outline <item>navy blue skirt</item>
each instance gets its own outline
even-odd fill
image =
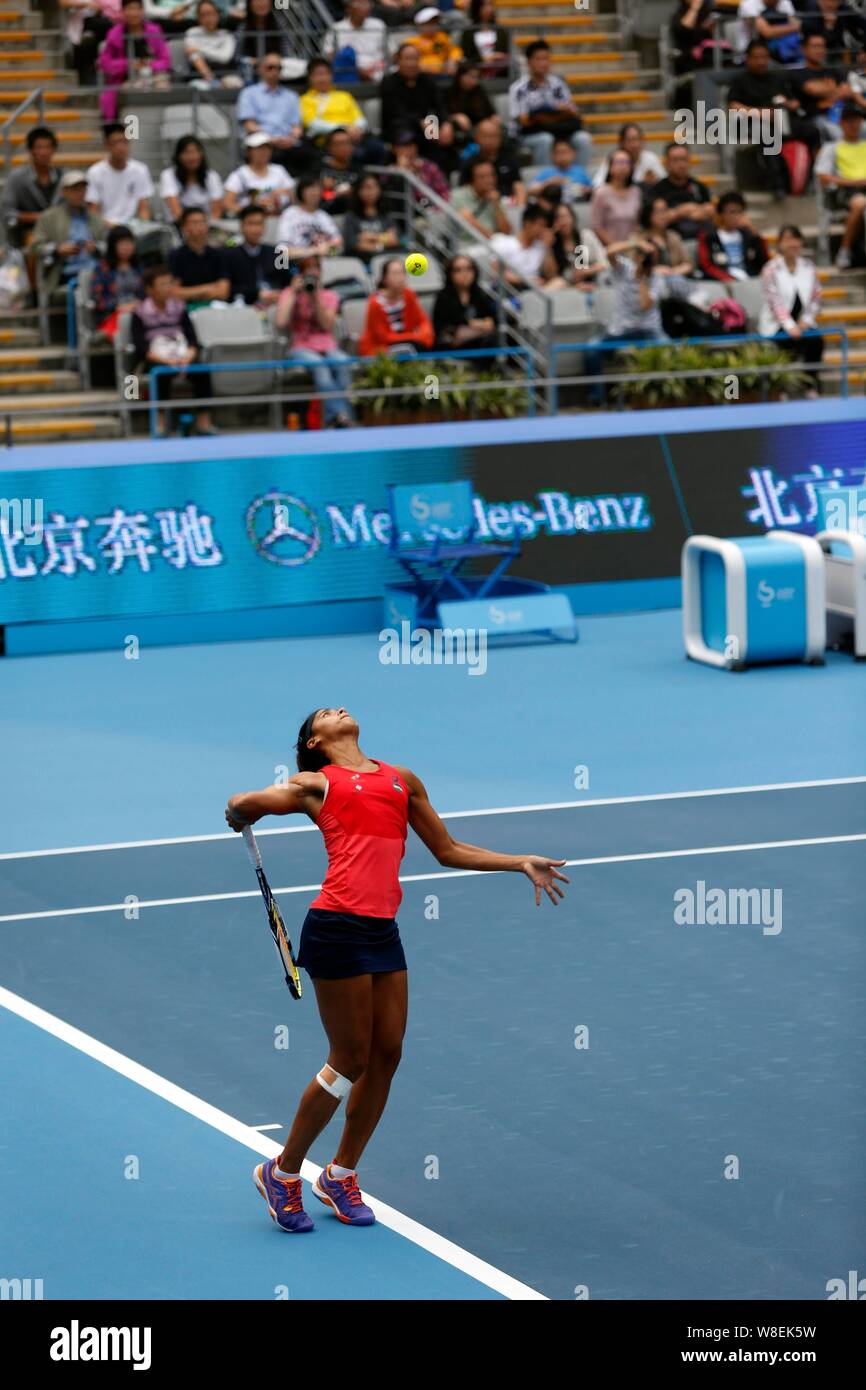
[[[311,978],[338,979],[367,974],[406,970],[407,966],[396,920],[311,908],[308,912],[302,929],[297,964],[305,969]]]

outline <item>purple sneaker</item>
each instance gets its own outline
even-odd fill
[[[357,1182],[357,1175],[353,1173],[342,1179],[338,1179],[330,1175],[330,1163],[320,1174],[313,1186],[313,1192],[321,1201],[331,1207],[339,1220],[347,1224],[366,1226],[376,1223],[373,1211],[363,1203]]]
[[[300,1178],[294,1180],[282,1179],[274,1175],[277,1160],[269,1160],[258,1165],[253,1171],[254,1182],[267,1203],[273,1220],[281,1230],[292,1233],[308,1232],[314,1229],[314,1222],[302,1207],[302,1182]]]

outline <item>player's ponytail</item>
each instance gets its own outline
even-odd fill
[[[309,749],[307,743],[313,732],[313,727],[316,715],[320,711],[314,710],[305,720],[300,729],[296,746],[296,756],[298,771],[318,771],[327,764],[329,760],[320,749]]]

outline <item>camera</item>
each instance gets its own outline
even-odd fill
[[[318,279],[314,276],[308,275],[304,277],[302,284],[302,289],[309,294],[315,293],[318,287]]]

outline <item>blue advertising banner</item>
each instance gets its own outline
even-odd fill
[[[776,529],[817,530],[820,489],[851,489],[866,484],[866,419],[833,418],[769,425],[768,408],[746,407],[737,418],[720,410],[647,413],[641,434],[634,416],[441,426],[345,435],[311,439],[214,440],[205,458],[178,445],[134,441],[33,451],[13,450],[14,465],[0,466],[0,627],[65,620],[221,614],[283,609],[310,604],[377,600],[404,575],[386,554],[390,535],[386,485],[471,480],[478,539],[500,542],[519,537],[523,551],[511,574],[589,594],[631,583],[640,602],[654,583],[675,603],[681,548],[688,535],[742,536]],[[246,443],[249,455],[231,456]],[[723,417],[726,427],[705,425]]]

